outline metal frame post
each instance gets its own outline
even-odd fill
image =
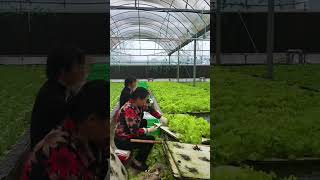
[[[267,74],[268,78],[273,79],[273,58],[274,40],[274,0],[268,0],[268,14],[267,39],[267,61],[268,67]]]
[[[171,62],[171,55],[169,55],[169,70],[171,70],[171,65],[170,67],[171,63],[170,60]],[[169,76],[169,81],[171,81],[171,78]]]
[[[194,58],[193,73],[193,86],[195,86],[196,80],[196,57],[197,59],[196,54],[196,40],[194,40]]]
[[[216,11],[216,35],[215,39],[216,43],[216,56],[215,54],[216,58],[216,64],[219,65],[221,64],[221,0],[217,0],[216,3],[217,4]]]
[[[178,57],[177,70],[177,82],[181,81],[180,80],[180,48],[178,51]]]

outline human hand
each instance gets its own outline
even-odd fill
[[[163,115],[160,119],[161,124],[165,125],[169,124],[168,123],[167,117],[166,119]]]
[[[153,127],[147,128],[147,133],[151,133],[154,132],[159,128],[155,126],[154,126]]]

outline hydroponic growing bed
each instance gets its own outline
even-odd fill
[[[284,81],[289,85],[295,85],[304,88],[312,90],[320,90],[320,83],[319,79],[320,75],[320,65],[316,64],[305,64],[301,65],[278,65],[274,67],[274,80],[277,81]],[[226,67],[231,71],[238,72],[243,74],[247,74],[252,76],[261,77],[265,77],[266,69],[266,67],[261,65],[256,65],[258,66],[246,66],[240,67],[236,66]]]
[[[277,176],[276,174],[272,173],[268,173],[261,171],[257,171],[252,168],[248,167],[243,167],[243,168],[232,166],[221,166],[214,169],[213,178],[215,180],[297,180],[297,178],[292,176],[287,177],[283,178]]]
[[[263,162],[277,161],[277,159],[283,159],[292,162],[305,158],[319,158],[320,142],[317,140],[320,135],[318,119],[320,116],[320,93],[304,89],[299,86],[301,83],[288,84],[295,77],[303,77],[304,71],[295,70],[296,75],[288,76],[288,80],[284,77],[277,76],[277,70],[285,66],[276,67],[275,80],[262,79],[260,75],[256,77],[247,72],[262,72],[261,67],[256,70],[252,67],[215,67],[212,74],[213,85],[212,90],[215,101],[212,116],[213,129],[212,129],[216,150],[214,155],[216,164],[240,164],[248,160],[252,162],[265,161]],[[282,175],[291,175],[281,171],[280,165],[278,173]],[[318,86],[311,83],[312,88]],[[294,69],[294,65],[289,67]],[[300,65],[295,68],[299,69]]]
[[[118,103],[119,101],[120,95],[124,85],[122,84],[124,83],[115,83],[111,82],[110,85],[110,111],[112,111]]]
[[[208,122],[204,119],[193,116],[186,114],[187,112],[179,111],[185,113],[185,114],[165,114],[163,115],[169,119],[169,129],[178,134],[179,134],[179,141],[182,142],[194,144],[201,144],[202,137],[210,137],[210,126]],[[157,144],[159,145],[155,145],[148,159],[148,163],[151,168],[152,173],[155,169],[160,170],[160,175],[162,179],[174,179],[173,175],[169,167],[170,167],[166,158],[170,156],[167,155],[168,151],[164,150],[164,145]],[[167,83],[161,82],[153,83],[139,82],[138,86],[147,88],[152,90],[151,94],[151,98],[153,99],[156,109],[162,112],[160,109],[158,98],[159,97],[155,98],[154,90],[153,88],[157,89],[158,84],[162,85],[162,88],[167,88],[163,86]],[[136,174],[131,170],[129,168],[129,173],[130,179],[139,179],[139,178],[151,175],[147,173],[142,173]],[[182,87],[188,90],[195,90],[195,92],[201,91],[201,92],[205,91],[200,87],[195,88],[184,83]],[[165,138],[165,133],[162,131],[160,136],[157,136],[157,140],[162,140],[162,138]],[[187,92],[189,91],[184,91],[186,96],[192,94]],[[179,95],[182,97],[184,96],[182,90]],[[173,83],[176,85],[181,85],[178,83]]]
[[[17,141],[23,134],[29,126],[30,122],[29,116],[32,109],[35,97],[38,90],[44,82],[45,78],[44,68],[41,66],[25,66],[1,65],[0,68],[0,108],[0,152],[0,160],[7,152]]]
[[[182,142],[187,143],[197,144],[201,144],[203,138],[210,138],[210,124],[207,122],[209,118],[209,113],[205,112],[198,112],[195,109],[196,100],[193,104],[191,99],[201,98],[198,102],[204,103],[200,105],[200,103],[198,105],[203,107],[198,107],[198,110],[205,107],[210,106],[210,97],[205,97],[209,94],[210,90],[205,90],[198,86],[194,87],[187,84],[171,82],[153,82],[147,84],[149,85],[155,100],[157,108],[162,110],[165,114],[165,115],[169,120],[169,130],[177,134],[174,136]],[[196,93],[203,93],[204,97],[199,98]],[[177,97],[178,97],[184,101],[176,101]],[[204,115],[207,115],[208,119],[203,118]],[[174,86],[175,88],[180,90],[173,90]],[[174,103],[175,104],[167,105],[170,103]],[[169,90],[163,90],[167,88],[167,86]],[[173,100],[169,99],[171,98],[176,98]],[[168,109],[163,109],[164,106]],[[157,98],[160,96],[161,94],[161,98]],[[205,101],[204,98],[208,98]]]
[[[190,86],[186,84],[171,82],[153,82],[148,84],[149,85],[161,108],[164,113],[174,114],[183,113],[210,113],[210,92],[201,88],[195,87]]]
[[[210,125],[206,120],[202,118],[198,118],[194,116],[183,114],[178,114],[172,115],[174,114],[167,114],[169,115],[165,115],[169,120],[169,129],[174,132],[179,133],[179,139],[181,142],[195,144],[201,144],[202,140],[202,138],[210,138]]]
[[[201,88],[210,92],[210,82],[196,82],[196,86],[197,88]],[[193,86],[193,83],[186,83],[190,86]]]

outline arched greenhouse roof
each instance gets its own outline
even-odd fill
[[[173,53],[178,49],[192,41],[192,40],[200,37],[210,30],[210,0],[111,0],[110,3],[111,9],[110,14],[111,12],[110,23],[111,49],[113,49],[123,42],[128,40],[147,39],[155,42],[161,46],[166,52],[169,55]]]

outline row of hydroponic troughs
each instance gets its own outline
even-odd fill
[[[299,177],[300,175],[310,176],[311,169],[314,169],[312,163],[319,162],[320,150],[320,144],[318,139],[320,136],[320,127],[318,119],[320,116],[320,84],[318,80],[320,77],[320,65],[274,65],[274,76],[273,81],[265,78],[266,70],[266,66],[233,66],[215,67],[212,73],[214,90],[212,94],[214,98],[214,104],[212,116],[214,142],[213,142],[215,149],[214,153],[215,165],[224,168],[218,168],[215,174],[227,174],[227,172],[238,172],[237,177],[247,177],[242,179],[255,179],[249,178],[248,173],[253,170],[244,170],[240,168],[244,173],[225,166],[231,164],[241,166],[248,163],[252,167],[260,167],[265,166],[261,169],[268,169],[277,173],[277,175],[287,176],[293,174]],[[292,165],[296,166],[295,171],[288,171]],[[277,179],[271,176],[259,179]],[[314,171],[318,173],[320,169]]]
[[[196,116],[187,114],[190,113],[196,114],[199,113],[209,113],[210,105],[209,99],[210,95],[209,88],[209,82],[203,83],[197,83],[197,87],[192,87],[192,83],[185,83],[183,84],[171,82],[139,82],[139,86],[150,90],[157,110],[162,111],[169,121],[169,129],[179,137],[179,142],[195,144],[200,144],[203,138],[210,138],[210,125],[205,119],[196,117]],[[159,167],[163,167],[161,173],[161,179],[173,179],[173,175],[172,170],[168,164],[166,152],[161,144],[156,144],[150,154],[147,162],[152,169]],[[120,92],[123,87],[123,83],[111,83],[111,103],[110,105],[111,111],[115,108],[118,102]],[[130,179],[138,179],[145,176],[146,172],[133,175],[129,168],[129,175]],[[158,133],[155,133],[157,140],[162,140]],[[203,100],[193,101],[194,98],[200,98]],[[163,90],[167,88],[167,92]],[[154,119],[146,119],[149,121]],[[199,104],[194,105],[195,102]],[[151,125],[153,122],[147,124]]]
[[[195,116],[195,114],[210,114],[210,91],[200,86],[193,87],[191,83],[161,82],[140,82],[139,85],[151,90],[157,101],[164,115],[169,121],[168,125],[170,130],[179,134],[180,136],[181,142],[196,144],[200,144],[203,138],[210,138],[210,124],[203,118]],[[111,102],[110,104],[111,112],[117,104],[121,90],[123,87],[123,83],[111,83]],[[203,82],[204,85],[209,86],[209,82]]]

